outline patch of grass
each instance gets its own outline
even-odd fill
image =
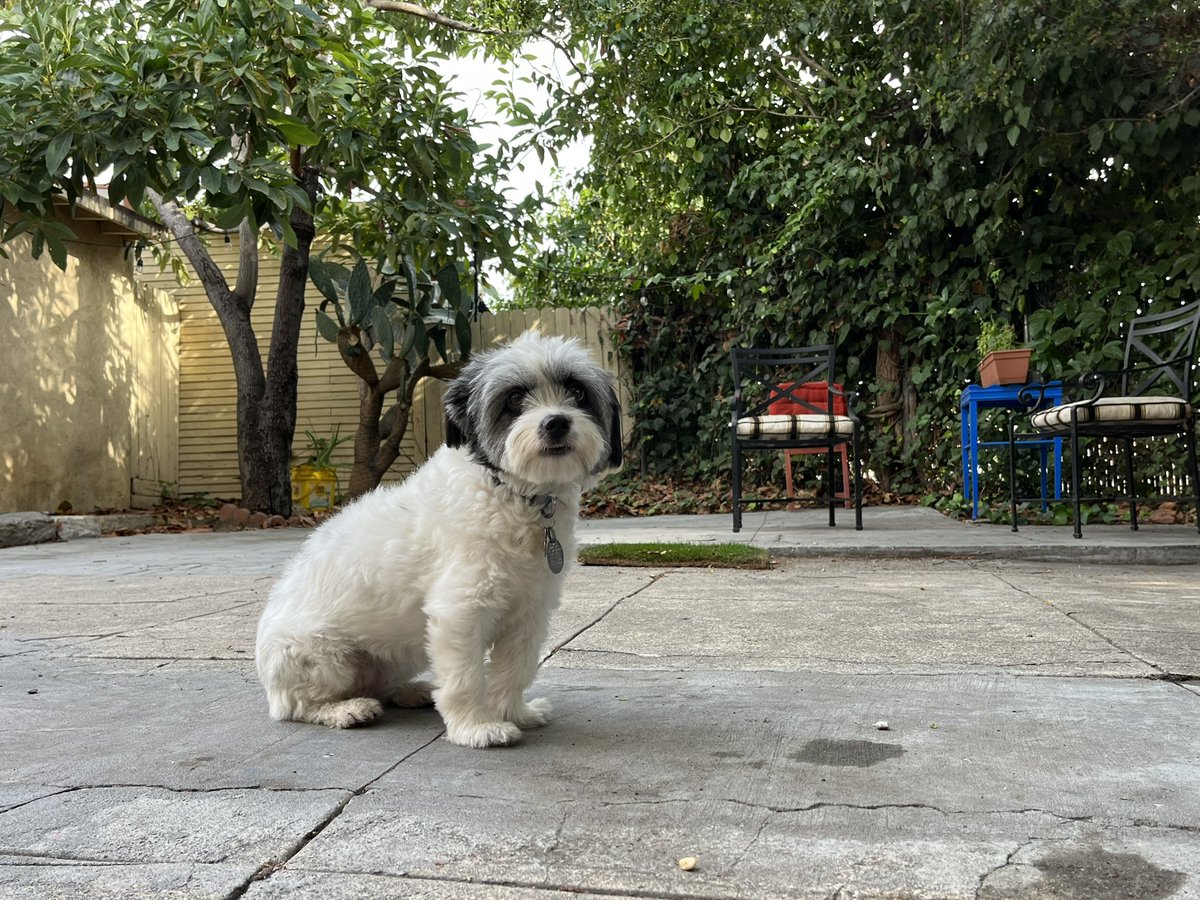
[[[582,549],[579,553],[580,562],[586,565],[692,567],[707,567],[753,569],[770,569],[773,561],[765,550],[735,543],[708,544],[660,543],[622,544],[611,543]]]

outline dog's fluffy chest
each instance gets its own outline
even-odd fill
[[[573,561],[575,549],[575,509],[557,500],[543,507],[541,498],[532,503],[526,497],[497,497],[492,532],[496,555],[494,569],[502,579],[520,585],[558,581],[562,576],[551,569],[551,542],[556,543],[561,554],[564,568]]]
[[[548,587],[560,583],[575,554],[575,530],[579,499],[578,487],[555,495],[525,495],[497,482],[493,475],[470,460],[465,452],[444,447],[405,485],[410,490],[428,497],[433,490],[438,497],[437,505],[416,512],[425,524],[413,530],[430,541],[427,551],[442,558],[447,566],[481,573],[496,589],[528,592],[531,586]],[[547,543],[550,530],[563,551],[563,574],[552,573],[547,557]]]

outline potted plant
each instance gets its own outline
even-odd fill
[[[337,495],[338,483],[336,468],[331,461],[334,450],[347,439],[340,437],[340,427],[335,425],[332,434],[328,437],[317,436],[311,431],[306,430],[308,457],[305,463],[291,467],[293,505],[308,511],[332,509]]]
[[[1016,331],[1009,322],[990,320],[983,324],[978,341],[978,348],[981,358],[979,365],[980,382],[983,387],[992,387],[997,385],[1024,384],[1028,376],[1031,348],[1016,348]]]

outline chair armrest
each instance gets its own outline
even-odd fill
[[[1120,369],[1096,370],[1063,377],[1060,382],[1064,384],[1074,382],[1077,386],[1079,399],[1072,401],[1083,405],[1092,404],[1104,394],[1106,388],[1114,380],[1133,374],[1167,368],[1185,359],[1183,354],[1159,363],[1136,365]],[[1045,393],[1050,384],[1035,373],[1033,381],[1018,393],[1017,400],[1021,405],[1037,409],[1045,402]]]
[[[1091,396],[1077,400],[1070,399],[1064,394],[1064,402],[1074,402],[1082,404],[1091,404],[1101,395],[1109,377],[1123,374],[1124,370],[1087,372],[1077,375],[1065,376],[1061,379],[1047,380],[1035,373],[1034,379],[1019,391],[1016,399],[1021,406],[1028,407],[1031,412],[1041,409],[1046,402],[1046,394],[1049,388],[1056,385],[1064,385],[1072,381],[1077,382],[1080,392],[1090,392]]]
[[[859,418],[855,409],[855,403],[859,398],[860,394],[856,391],[849,391],[844,389],[839,389],[831,384],[829,390],[831,396],[839,396],[844,397],[846,401],[847,417],[857,424],[860,422]]]
[[[1033,379],[1018,392],[1016,399],[1021,406],[1028,407],[1032,410],[1038,409],[1044,404],[1047,390],[1056,383],[1051,380],[1047,380],[1037,373],[1033,373]]]

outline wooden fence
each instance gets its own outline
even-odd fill
[[[169,283],[180,308],[178,421],[179,429],[177,496],[202,495],[220,499],[237,498],[241,493],[237,461],[235,380],[224,334],[198,280],[178,288],[169,274],[148,276],[165,288]],[[334,346],[317,336],[313,311],[320,298],[311,293],[300,338],[297,425],[293,454],[297,462],[304,461],[309,433],[326,438],[337,428],[346,440],[333,455],[345,485],[353,455],[352,441],[358,418],[359,392],[357,378],[347,369]],[[574,336],[590,348],[623,385],[619,363],[609,337],[610,324],[607,312],[595,309],[544,309],[511,311],[483,315],[473,326],[473,348],[482,349],[533,328],[548,334]],[[419,390],[412,418],[401,447],[401,455],[385,480],[400,480],[422,462],[442,443],[441,383],[428,379]],[[277,259],[263,256],[258,295],[252,319],[264,357],[267,351],[278,273]],[[231,276],[236,270],[237,241],[212,247],[218,265]]]

